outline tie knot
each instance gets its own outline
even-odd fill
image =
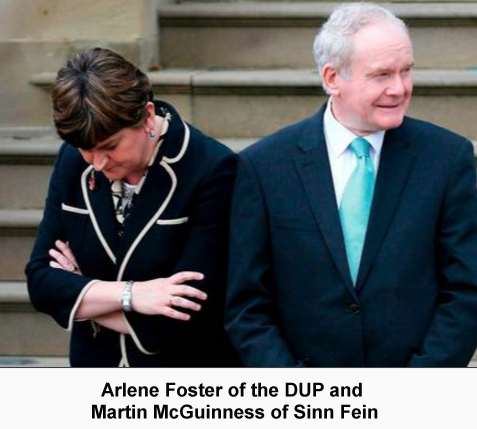
[[[351,143],[350,146],[352,150],[358,158],[367,157],[369,157],[369,149],[370,145],[368,141],[364,138],[360,137],[356,137]]]

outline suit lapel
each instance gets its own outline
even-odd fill
[[[402,127],[386,132],[381,155],[379,168],[365,242],[356,287],[356,289],[362,288],[374,260],[385,238],[386,233],[397,209],[403,191],[408,179],[415,157],[410,145],[403,135]]]
[[[310,120],[309,126],[299,144],[301,152],[295,159],[296,166],[304,187],[315,219],[318,224],[332,258],[350,293],[355,296],[355,292],[350,275],[339,217],[328,155],[323,130],[323,109]]]
[[[105,251],[113,263],[116,264],[117,236],[115,216],[109,181],[102,173],[94,172],[92,165],[84,171],[82,178],[82,189],[83,195],[95,232]]]

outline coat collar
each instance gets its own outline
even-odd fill
[[[169,126],[163,142],[159,150],[158,156],[156,158],[156,162],[163,160],[170,165],[181,160],[187,150],[190,134],[190,130],[186,123],[182,119],[172,105],[156,99],[154,102],[157,115],[170,118]]]
[[[178,180],[172,166],[181,160],[186,153],[190,137],[190,130],[188,126],[180,117],[173,107],[163,102],[155,101],[156,111],[159,115],[170,115],[169,129],[160,148],[154,163],[150,168],[149,172],[140,194],[134,203],[131,215],[124,227],[123,237],[119,240],[117,236],[116,223],[109,182],[107,178],[101,173],[93,173],[93,166],[88,166],[84,171],[81,178],[81,188],[87,209],[96,234],[105,251],[113,263],[118,265],[117,281],[122,279],[128,264],[136,248],[147,233],[161,216],[170,202],[177,188]],[[92,174],[95,174],[96,186],[91,190],[87,183]]]
[[[385,237],[386,232],[392,220],[413,164],[414,154],[403,126],[396,129],[388,131],[385,135],[375,190],[360,268],[356,285],[352,283],[336,201],[332,176],[323,128],[323,118],[325,105],[319,111],[306,122],[302,135],[297,144],[299,151],[295,158],[296,167],[303,184],[314,216],[337,269],[350,293],[355,297],[357,292],[363,285]]]

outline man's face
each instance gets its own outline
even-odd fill
[[[332,95],[332,109],[337,120],[357,135],[366,135],[379,130],[384,130],[398,127],[402,122],[409,105],[413,87],[411,71],[414,62],[411,42],[406,32],[395,24],[386,21],[368,26],[359,31],[353,38],[353,47],[350,68],[350,76],[337,75],[335,91]]]

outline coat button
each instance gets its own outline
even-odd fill
[[[360,309],[360,308],[359,304],[353,303],[352,302],[349,306],[350,311],[353,313],[359,313]]]

